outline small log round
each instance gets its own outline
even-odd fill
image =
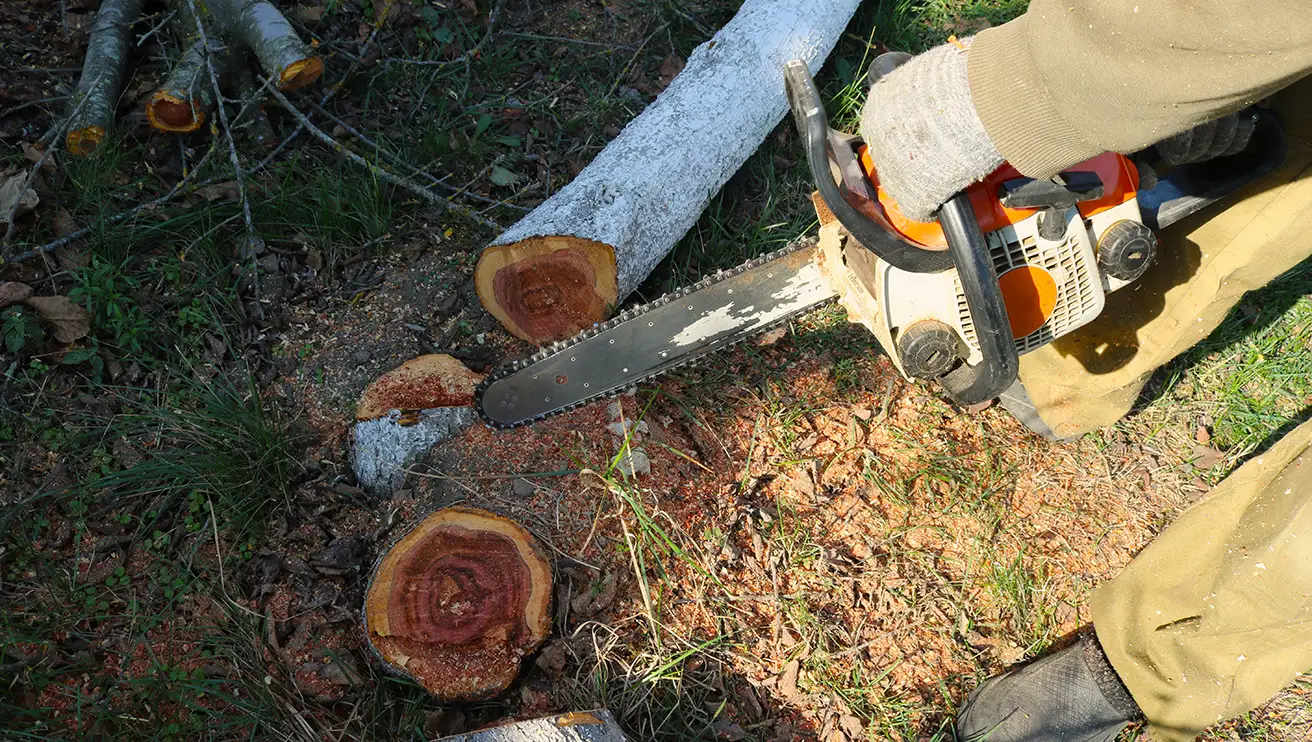
[[[618,297],[618,275],[614,248],[604,243],[567,235],[531,237],[509,244],[491,246],[482,254],[475,273],[479,301],[513,334],[531,342],[568,337],[604,318],[616,304]]]
[[[374,651],[393,670],[413,679],[443,701],[470,701],[488,698],[505,689],[518,676],[523,658],[540,647],[550,631],[551,567],[533,536],[519,524],[498,515],[472,508],[450,507],[430,515],[393,546],[380,561],[368,588],[364,609],[366,634]]]

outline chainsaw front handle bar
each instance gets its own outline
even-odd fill
[[[948,251],[929,250],[903,239],[888,225],[881,226],[858,210],[846,200],[830,172],[831,153],[835,160],[843,156],[831,146],[827,116],[817,88],[805,62],[796,58],[785,66],[784,77],[787,96],[798,132],[803,141],[809,166],[820,194],[831,213],[856,240],[886,262],[902,270],[917,273],[938,273],[951,268],[953,264]],[[845,159],[853,159],[849,151]]]
[[[913,273],[939,273],[955,266],[977,335],[983,360],[973,367],[964,363],[939,379],[956,402],[966,407],[996,398],[1018,378],[1019,360],[1001,291],[986,242],[967,193],[958,193],[940,208],[937,216],[948,246],[947,251],[929,250],[903,239],[889,224],[881,224],[848,203],[829,169],[831,158],[842,168],[853,167],[851,150],[840,136],[833,136],[818,90],[804,61],[795,59],[785,66],[784,77],[788,100],[818,190],[828,209],[857,242],[894,267]],[[908,55],[889,56],[888,63],[878,70],[884,74],[907,59]]]
[[[940,208],[937,215],[968,306],[983,360],[974,366],[963,363],[938,379],[956,402],[964,406],[974,405],[996,398],[1018,379],[1019,359],[1008,316],[990,252],[968,196],[965,192],[957,194]]]

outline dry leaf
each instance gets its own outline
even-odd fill
[[[844,714],[838,719],[838,724],[847,739],[855,741],[860,740],[864,738],[864,730],[863,725],[860,719],[854,715],[850,714]]]
[[[22,302],[31,296],[32,290],[28,285],[18,282],[6,282],[0,284],[0,308],[4,308],[16,303]]]
[[[31,144],[24,142],[22,145],[22,150],[25,158],[34,164],[41,161],[41,160],[44,155],[43,151],[39,149]],[[49,165],[47,165],[47,169],[51,169]]]
[[[68,270],[85,267],[91,263],[91,256],[84,243],[80,240],[76,240],[70,243],[58,246],[54,251],[56,259],[61,269]]]
[[[797,685],[800,672],[800,661],[792,660],[785,667],[778,681],[777,688],[781,697],[788,702],[800,702],[806,699],[805,694],[801,693]]]
[[[713,724],[713,729],[717,739],[728,740],[731,742],[736,742],[747,738],[748,734],[742,726],[725,718],[717,719]]]
[[[1225,457],[1224,453],[1213,448],[1201,445],[1194,447],[1190,459],[1194,466],[1200,469],[1209,469],[1220,463]]]
[[[29,187],[25,187],[27,180],[26,173],[21,172],[12,176],[0,186],[0,223],[6,223],[11,213],[17,218],[31,211],[38,205],[39,201],[36,191]]]
[[[52,227],[56,237],[61,238],[65,237],[77,231],[76,223],[70,212],[61,206],[56,208],[52,221]]]
[[[305,22],[312,23],[320,21],[324,13],[324,8],[320,6],[300,6],[296,10],[300,16],[301,20]]]
[[[52,335],[60,342],[66,343],[75,341],[86,336],[90,332],[91,320],[90,313],[64,296],[47,296],[43,297],[29,297],[22,303],[37,311],[41,318],[47,321],[52,326]]]
[[[228,200],[237,199],[240,195],[240,189],[235,181],[227,181],[197,188],[195,191],[209,202],[220,200]]]
[[[674,54],[670,54],[661,62],[659,70],[660,74],[660,87],[662,90],[668,86],[679,73],[683,70],[686,65],[685,60]]]

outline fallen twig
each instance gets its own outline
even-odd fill
[[[330,112],[319,103],[311,103],[312,107],[319,113],[372,149],[379,156],[394,166],[403,168],[409,171],[411,175],[422,177],[434,185],[448,190],[454,194],[494,206],[502,206],[519,211],[528,212],[529,208],[466,192],[467,187],[459,188],[407,162],[400,157],[384,149],[370,138]]]
[[[213,66],[212,55],[207,52],[211,48],[204,25],[198,12],[194,0],[187,0],[188,7],[196,25],[196,29],[202,49],[207,51],[204,55],[205,66],[209,76],[218,116],[228,148],[229,156],[233,169],[248,240],[256,237],[252,219],[250,206],[242,170],[223,101],[217,72]],[[252,250],[251,258],[253,262],[255,258]]]
[[[342,145],[316,126],[279,91],[269,85],[266,80],[265,87],[279,102],[285,110],[295,118],[317,139],[352,162],[364,168],[379,179],[409,191],[441,209],[451,211],[493,229],[502,229],[497,223],[480,215],[468,208],[437,195],[425,188],[374,164]]]
[[[504,0],[499,0],[489,12],[487,28],[482,38],[471,48],[455,58],[448,60],[416,60],[405,58],[386,58],[381,61],[385,63],[392,63],[407,64],[417,66],[429,66],[441,68],[463,63],[473,59],[492,36],[500,13],[504,5]]]
[[[100,223],[106,226],[116,224],[150,209],[158,207],[172,200],[183,192],[191,183],[193,176],[200,171],[217,149],[217,143],[211,143],[210,148],[197,164],[167,193],[150,201],[108,217]],[[22,262],[40,255],[46,254],[87,236],[94,230],[94,224],[80,229],[39,247],[5,258],[1,262]],[[200,187],[216,182],[218,178],[212,178],[194,187]]]

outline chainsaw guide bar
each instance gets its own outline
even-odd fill
[[[536,354],[498,370],[481,383],[475,393],[475,408],[489,426],[505,429],[526,425],[604,399],[767,331],[834,299],[837,293],[820,268],[818,238],[811,236],[794,241],[785,247],[619,314],[567,340],[548,345]]]

